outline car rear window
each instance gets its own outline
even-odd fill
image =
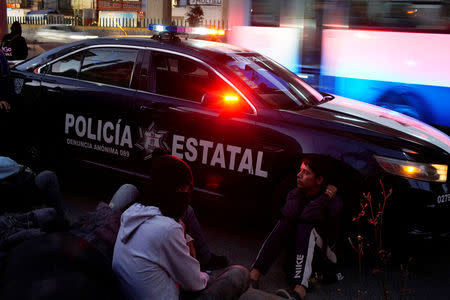
[[[204,94],[218,88],[216,76],[205,67],[189,59],[174,55],[164,53],[154,52],[152,59],[155,70],[155,74],[156,80],[155,85],[156,93],[163,95],[194,101],[200,103]]]
[[[83,61],[78,78],[84,80],[114,85],[124,87],[129,87],[132,74],[138,51],[137,49],[115,48],[95,48],[83,51]]]

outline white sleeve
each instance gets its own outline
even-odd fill
[[[183,290],[190,291],[198,291],[204,289],[206,286],[209,278],[208,274],[200,271],[200,265],[198,261],[189,254],[189,249],[186,242],[181,226],[174,226],[169,230],[164,243],[163,244],[160,249],[160,262],[163,268],[168,272],[170,277],[177,283],[178,283]]]

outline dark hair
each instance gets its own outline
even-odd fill
[[[176,220],[183,215],[190,201],[190,193],[185,193],[179,192],[176,190],[184,185],[193,185],[193,178],[191,169],[184,161],[174,156],[166,154],[166,152],[158,150],[153,158],[150,178],[144,189],[144,193],[140,201],[145,205],[153,205],[159,207],[163,215],[174,218]]]
[[[12,24],[10,30],[11,28],[11,34],[16,34],[21,35],[22,33],[22,28],[20,22],[16,21],[15,20]]]
[[[322,187],[324,187],[329,183],[333,176],[332,175],[334,172],[335,166],[334,159],[329,156],[322,155],[316,154],[307,154],[302,158],[302,162],[313,171],[315,176],[322,176],[324,180],[323,179]]]

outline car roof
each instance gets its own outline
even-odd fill
[[[147,37],[139,36],[135,37],[131,36],[123,37],[105,37],[83,40],[58,47],[50,50],[40,55],[30,59],[16,66],[18,70],[31,70],[36,66],[57,58],[61,56],[86,47],[107,45],[148,47],[149,48],[163,49],[195,57],[203,61],[211,63],[215,65],[228,59],[230,54],[247,53],[255,53],[251,51],[229,44],[202,40],[181,38],[176,42],[168,40],[159,40],[153,39],[150,35]]]
[[[130,45],[170,50],[195,56],[207,56],[205,57],[228,55],[234,53],[254,53],[246,49],[236,46],[224,43],[196,39],[182,38],[177,42],[166,40],[158,40],[152,39],[150,35],[147,37],[139,36],[135,37],[131,36],[123,37],[106,37],[94,39],[90,39],[83,42],[85,46],[92,45],[105,45],[109,44],[120,45]]]

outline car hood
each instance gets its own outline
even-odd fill
[[[413,118],[391,110],[359,101],[337,96],[335,96],[335,99],[318,105],[310,109],[294,112],[299,114],[324,120],[366,129],[371,131],[396,137],[415,142],[429,143],[444,150],[450,154],[450,137],[433,127]]]

